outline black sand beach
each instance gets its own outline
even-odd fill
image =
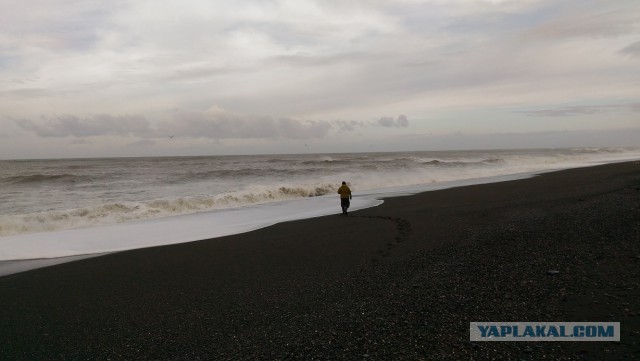
[[[389,199],[381,206],[351,213],[285,223],[243,234],[192,243],[130,251],[39,269],[0,278],[0,360],[225,360],[254,359],[331,360],[354,359],[387,360],[540,360],[640,360],[640,162],[629,162],[549,173],[530,179],[457,188]],[[620,321],[622,334],[620,342],[469,342],[470,321]]]

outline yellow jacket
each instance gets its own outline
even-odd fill
[[[346,185],[341,185],[341,187],[339,188],[337,193],[340,194],[340,198],[343,199],[350,199],[351,197],[351,192],[350,188]]]

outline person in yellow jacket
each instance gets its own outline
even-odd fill
[[[341,187],[339,188],[337,193],[340,194],[341,203],[341,207],[343,212],[343,214],[348,215],[348,211],[347,211],[350,205],[350,201],[352,197],[350,188],[347,185],[345,181],[343,181]]]

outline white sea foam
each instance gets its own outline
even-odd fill
[[[54,258],[111,252],[162,245],[181,243],[245,232],[288,220],[303,219],[336,213],[337,205],[335,197],[322,196],[309,199],[301,199],[264,204],[257,206],[199,213],[188,215],[170,217],[87,228],[44,233],[27,234],[4,237],[0,239],[0,260],[22,260],[38,258]],[[372,197],[356,197],[352,204],[352,211],[377,205],[382,202]]]

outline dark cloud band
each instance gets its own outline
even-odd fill
[[[165,138],[165,137],[225,139],[317,139],[326,137],[331,131],[350,132],[364,127],[379,126],[390,128],[403,128],[409,125],[406,115],[401,115],[396,118],[382,117],[376,121],[334,120],[298,120],[284,117],[256,116],[237,114],[215,107],[211,111],[201,112],[183,112],[175,115],[173,119],[152,124],[146,117],[138,115],[131,116],[95,115],[81,117],[68,115],[64,116],[45,117],[37,121],[26,119],[14,119],[15,123],[24,130],[32,132],[41,137],[74,137],[111,136],[134,137],[144,139]]]

